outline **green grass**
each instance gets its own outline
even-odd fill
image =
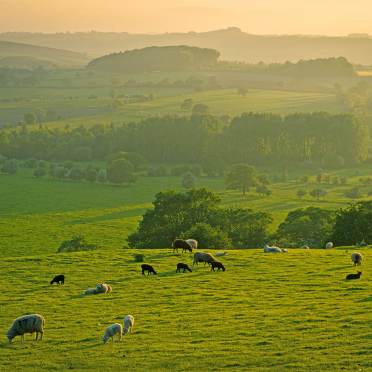
[[[145,262],[152,263],[160,274],[156,276],[142,276],[133,256],[137,251],[111,247],[110,253],[99,251],[86,253],[26,255],[19,254],[15,243],[13,256],[3,256],[0,271],[1,293],[0,330],[4,334],[15,317],[28,313],[41,313],[46,319],[44,341],[36,342],[29,335],[22,346],[18,337],[10,347],[5,340],[0,344],[0,370],[120,370],[139,371],[154,370],[205,371],[210,370],[301,371],[371,370],[372,366],[370,356],[372,351],[371,284],[372,275],[367,270],[372,254],[368,249],[362,249],[365,259],[362,278],[358,281],[347,282],[343,279],[347,273],[355,272],[350,260],[350,250],[290,250],[289,254],[277,255],[263,254],[260,250],[230,251],[228,256],[221,259],[227,268],[225,272],[210,272],[208,267],[198,266],[192,273],[175,274],[176,262],[191,262],[191,255],[174,255],[168,250],[141,250],[145,255]],[[135,316],[134,332],[119,343],[103,345],[101,339],[105,327],[115,322],[121,322],[126,313]],[[82,291],[101,281],[106,281],[114,287],[111,295],[81,296]],[[60,273],[66,274],[66,286],[48,286],[53,275]]]

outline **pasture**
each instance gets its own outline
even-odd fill
[[[111,247],[110,253],[102,251],[56,254],[17,255],[17,242],[12,255],[3,256],[0,271],[1,293],[0,329],[4,337],[0,345],[0,370],[129,370],[133,371],[154,370],[241,370],[310,371],[371,370],[371,342],[372,326],[370,308],[371,300],[371,273],[367,270],[372,254],[369,249],[362,249],[365,259],[362,278],[358,281],[345,282],[344,278],[347,273],[356,271],[350,261],[351,249],[327,250],[290,250],[288,254],[265,254],[260,250],[229,251],[229,255],[220,259],[226,265],[226,272],[211,272],[209,268],[199,264],[192,273],[175,274],[177,262],[191,263],[191,254],[174,254],[169,250],[141,250],[147,262],[153,264],[159,274],[155,276],[141,276],[140,263],[134,262],[133,255],[139,251]],[[11,346],[5,341],[5,333],[15,316],[37,312],[46,318],[44,341],[36,342],[28,335],[23,346],[17,337]],[[115,322],[120,322],[127,313],[135,316],[134,334],[125,336],[122,343],[103,345],[101,340],[105,327]],[[81,296],[82,291],[104,280],[114,287],[111,295]],[[50,287],[49,282],[55,274],[66,274],[66,285]]]

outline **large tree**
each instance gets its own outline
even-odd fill
[[[257,173],[254,167],[244,164],[236,164],[231,167],[230,171],[226,174],[226,185],[228,189],[241,190],[244,196],[249,189],[257,184]]]

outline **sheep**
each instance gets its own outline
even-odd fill
[[[274,246],[270,246],[266,244],[264,247],[264,253],[281,253],[283,252],[281,248]]]
[[[211,270],[215,271],[215,268],[219,269],[217,270],[223,269],[221,270],[225,271],[225,269],[224,265],[220,262],[214,261],[215,262],[211,262]]]
[[[177,265],[176,274],[177,272],[181,272],[182,269],[184,274],[186,270],[190,272],[192,272],[192,271],[187,264],[183,263],[178,263]]]
[[[361,265],[363,258],[362,254],[357,252],[355,252],[351,254],[351,259],[354,264],[354,266]]]
[[[307,245],[304,245],[300,248],[308,250],[311,248]]]
[[[55,284],[53,283],[57,283],[59,286],[60,284],[64,285],[65,276],[61,274],[62,275],[58,275],[54,277],[50,283],[50,285]]]
[[[325,246],[326,249],[332,249],[334,245],[333,246],[333,242],[327,242]]]
[[[229,254],[226,252],[216,252],[215,254],[217,257],[226,256]]]
[[[111,293],[112,291],[112,287],[109,285],[105,283],[100,283],[96,285],[96,294],[105,293]]]
[[[175,239],[172,244],[173,250],[173,252],[178,252],[178,249],[181,248],[182,248],[182,253],[186,251],[192,252],[192,247],[186,240],[180,239]]]
[[[141,265],[142,273],[143,276],[146,270],[148,273],[148,275],[151,273],[155,275],[157,274],[157,273],[154,268],[150,265],[146,264],[143,264]]]
[[[189,244],[192,249],[197,249],[198,245],[198,241],[194,239],[186,239],[185,241]]]
[[[126,335],[127,333],[131,333],[134,325],[134,317],[131,315],[126,315],[123,322],[124,326],[124,329],[123,334]]]
[[[103,338],[103,343],[105,344],[111,337],[112,341],[113,342],[114,342],[114,338],[112,337],[117,334],[120,341],[122,340],[122,335],[123,331],[122,329],[122,325],[118,323],[114,323],[106,328]]]
[[[208,263],[210,266],[211,262],[212,262],[216,261],[212,254],[208,253],[200,252],[196,252],[194,255],[193,265],[197,264],[200,262],[204,262],[204,264]]]
[[[44,331],[45,320],[43,316],[38,314],[30,314],[19,317],[15,319],[11,327],[6,334],[10,344],[12,342],[13,338],[19,335],[21,336],[21,342],[24,343],[24,333],[32,333],[36,332],[36,339],[37,341],[40,332],[40,340],[42,340]]]
[[[95,288],[89,288],[85,290],[83,294],[85,295],[100,294],[111,293],[112,291],[112,287],[109,285],[105,283],[98,283]]]
[[[359,279],[362,273],[362,272],[359,271],[357,274],[349,274],[346,276],[346,280],[348,280]]]

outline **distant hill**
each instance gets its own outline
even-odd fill
[[[17,67],[32,68],[40,66],[47,67],[74,67],[83,66],[87,61],[87,57],[80,53],[64,50],[27,44],[4,41],[0,41],[0,65],[12,67]]]
[[[165,46],[163,47],[150,47],[128,51],[121,53],[116,53],[101,57],[90,62],[88,68],[107,71],[126,72],[183,71],[195,71],[204,69],[216,65],[220,54],[217,50],[185,46]]]
[[[367,65],[372,64],[372,38],[367,35],[353,35],[340,37],[289,35],[276,35],[266,36],[249,34],[233,27],[227,29],[198,33],[194,32],[184,33],[170,33],[153,35],[143,34],[117,33],[104,33],[100,32],[47,34],[37,33],[0,33],[0,40],[6,40],[50,47],[54,47],[86,53],[93,57],[96,57],[112,53],[152,46],[177,45],[185,45],[216,49],[221,52],[221,59],[228,60],[240,60],[254,63],[259,61],[270,62],[284,62],[288,60],[295,62],[301,59],[329,58],[343,56],[353,63]]]

